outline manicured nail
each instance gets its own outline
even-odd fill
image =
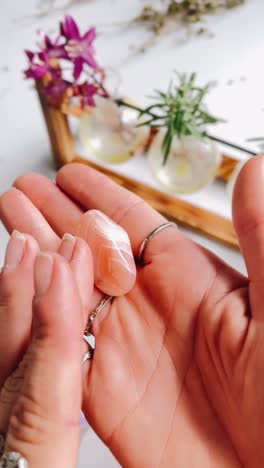
[[[48,290],[50,286],[53,270],[53,256],[50,254],[41,252],[37,255],[35,265],[34,277],[35,287],[35,295],[40,296],[44,295]]]
[[[19,232],[15,230],[12,234],[9,241],[6,252],[5,259],[4,268],[10,270],[15,269],[19,264],[20,263],[23,256],[26,237],[22,234]]]
[[[63,237],[59,249],[59,253],[68,261],[70,261],[72,257],[73,252],[76,240],[76,238],[70,234],[66,233]]]

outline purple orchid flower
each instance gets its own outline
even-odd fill
[[[104,88],[103,84],[105,76],[104,70],[99,67],[94,57],[95,53],[93,43],[96,37],[96,32],[95,28],[91,28],[82,36],[75,20],[68,14],[60,25],[60,35],[54,40],[52,39],[41,30],[38,31],[38,42],[39,52],[26,51],[25,52],[29,61],[29,66],[25,73],[26,78],[40,79],[45,77],[45,84],[42,90],[50,103],[56,105],[60,103],[68,89],[72,92],[68,95],[77,98],[82,107],[88,106],[92,107],[96,105],[95,96],[98,95],[105,97],[109,97],[107,92]],[[64,78],[64,70],[67,75],[67,67],[63,68],[63,59],[72,62],[73,66],[73,76],[68,80]],[[86,63],[92,70],[89,80],[81,83],[78,81]]]
[[[98,67],[94,57],[94,49],[92,44],[96,37],[96,32],[95,28],[89,29],[82,37],[81,35],[78,26],[75,21],[70,15],[66,15],[65,20],[61,24],[61,34],[67,39],[67,43],[65,46],[65,50],[67,54],[69,59],[74,62],[74,68],[73,75],[76,82],[80,76],[83,69],[83,66],[85,63],[93,69],[97,69]]]
[[[67,58],[67,55],[64,48],[65,44],[65,39],[60,36],[62,35],[58,35],[56,39],[53,42],[48,35],[46,35],[42,29],[38,29],[37,31],[38,41],[37,39],[37,44],[41,51],[46,53],[50,59],[55,58],[53,59]]]
[[[44,87],[43,91],[48,98],[50,103],[54,104],[58,104],[62,98],[68,86],[67,84],[63,79],[59,78],[55,80],[52,80],[49,84]]]
[[[47,54],[44,52],[33,53],[33,52],[26,50],[25,52],[29,60],[29,68],[24,72],[26,77],[27,78],[31,78],[35,79],[42,78],[48,71],[50,67]]]
[[[93,107],[95,106],[95,102],[94,98],[98,93],[98,87],[92,84],[85,82],[87,83],[83,83],[80,87],[81,103],[82,107],[88,106]]]
[[[67,54],[65,50],[65,44],[61,44],[61,36],[58,36],[54,42],[49,38],[50,37],[46,35],[44,36],[43,45],[45,47],[42,47],[43,52],[46,52],[49,58],[50,59],[54,58],[55,59],[61,59],[59,58],[65,59],[67,58]]]

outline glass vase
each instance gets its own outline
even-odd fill
[[[103,162],[112,164],[124,162],[130,158],[138,151],[143,148],[147,141],[149,133],[149,129],[144,127],[137,127],[138,121],[136,111],[117,105],[114,101],[108,98],[96,97],[96,105],[85,117],[81,119],[79,129],[79,138],[88,153]]]
[[[166,163],[164,163],[164,153],[162,149],[162,144],[165,132],[160,130],[152,143],[149,152],[149,163],[153,174],[157,181],[168,190],[175,193],[181,194],[194,192],[210,183],[214,178],[221,161],[221,155],[218,148],[213,141],[208,138],[199,138],[192,136],[185,136],[181,138],[174,136],[169,154]]]

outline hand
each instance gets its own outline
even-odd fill
[[[231,467],[246,466],[252,468],[264,466],[264,451],[262,441],[262,431],[264,422],[263,373],[263,277],[262,258],[264,249],[263,158],[254,158],[243,169],[236,187],[234,199],[234,220],[249,274],[249,280],[232,269],[211,253],[197,245],[173,228],[164,230],[152,239],[146,251],[146,266],[138,270],[136,285],[129,294],[115,299],[111,307],[95,322],[96,350],[84,384],[84,409],[89,422],[125,468],[156,467]],[[63,167],[57,177],[58,187],[39,175],[29,174],[18,179],[14,188],[3,195],[0,205],[0,215],[9,231],[15,228],[31,233],[43,248],[57,248],[59,237],[65,232],[74,233],[82,212],[80,205],[86,210],[93,208],[101,210],[121,225],[129,234],[135,256],[143,239],[156,227],[164,222],[164,218],[139,199],[92,169],[76,164]],[[98,292],[93,307],[99,298]]]
[[[87,347],[82,338],[84,323],[84,307],[88,306],[81,301],[85,291],[86,302],[90,300],[93,279],[91,255],[86,243],[82,240],[66,237],[62,242],[59,249],[60,254],[40,253],[36,242],[31,236],[13,232],[7,248],[5,263],[0,279],[0,432],[6,435],[5,451],[17,451],[27,459],[31,468],[53,467],[60,468],[73,468],[77,463],[79,444],[81,398],[82,390],[82,356]]]

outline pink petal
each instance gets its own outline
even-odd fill
[[[47,62],[48,58],[48,54],[46,50],[44,50],[38,53],[38,55],[39,59],[43,62]]]
[[[52,58],[62,58],[66,59],[67,57],[66,51],[64,50],[64,46],[60,45],[62,46],[57,46],[49,51],[49,57]]]
[[[38,66],[33,66],[31,69],[31,67],[24,72],[27,79],[28,78],[32,78],[36,79],[41,78],[45,75],[47,71],[46,67]]]
[[[83,68],[83,60],[80,58],[79,58],[75,60],[74,64],[74,68],[73,75],[76,82],[80,76],[81,73]]]
[[[88,104],[88,105],[93,107],[95,106],[94,95],[97,94],[97,88],[95,85],[87,83],[84,83],[81,88],[82,98],[82,102],[84,106]]]
[[[96,28],[92,27],[94,28],[89,29],[84,35],[82,39],[86,41],[84,42],[88,42],[89,45],[95,40],[96,36]]]
[[[33,78],[32,74],[32,70],[30,69],[28,69],[24,71],[24,74],[27,79]]]
[[[52,103],[58,103],[62,97],[64,92],[67,87],[67,85],[64,80],[58,80],[52,82],[44,88],[44,92],[49,98]]]
[[[54,46],[61,46],[63,45],[65,41],[63,37],[59,34],[55,40],[54,42]]]
[[[91,84],[87,84],[86,87],[85,92],[86,90],[87,94],[95,94],[97,91],[97,87],[95,85]]]
[[[91,107],[95,107],[95,101],[93,96],[88,96],[86,100],[88,105]]]
[[[28,50],[25,50],[25,53],[30,61],[32,61],[32,59],[33,59],[35,54],[32,52]]]
[[[84,62],[88,64],[91,68],[96,69],[97,69],[97,64],[93,56],[92,55],[89,51],[86,51],[86,52],[82,54],[82,58]]]
[[[52,48],[53,46],[51,39],[46,35],[45,36],[45,44],[47,48]]]
[[[65,19],[63,23],[61,23],[61,28],[64,35],[69,39],[75,39],[80,40],[80,36],[79,29],[76,22],[75,21],[70,15],[66,15]]]

